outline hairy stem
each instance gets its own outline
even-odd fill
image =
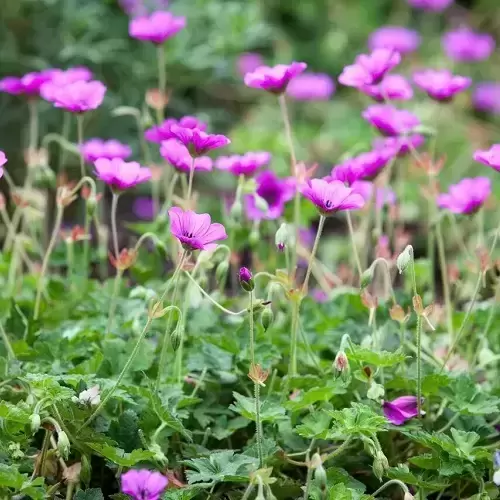
[[[77,125],[77,138],[80,151],[79,160],[80,158],[80,173],[82,178],[85,177],[85,167],[83,155],[81,151],[81,149],[83,142],[83,127],[84,115],[82,114],[78,114],[76,115]]]
[[[116,310],[116,306],[117,298],[120,287],[121,281],[123,274],[122,270],[117,268],[117,271],[114,279],[112,295],[111,296],[107,322],[106,333],[109,334],[113,325],[114,318]]]
[[[189,177],[188,186],[186,199],[189,204],[191,202],[191,198],[193,182],[195,167],[195,159],[196,158],[192,157],[189,174]]]
[[[320,218],[315,240],[313,246],[308,264],[308,268],[307,269],[306,274],[302,288],[303,294],[307,293],[308,285],[309,280],[316,255],[319,243],[320,238],[323,230],[326,218],[325,216],[321,215]]]
[[[160,98],[162,102],[162,107],[158,106],[157,113],[157,117],[159,124],[162,122],[164,115],[163,99],[166,91],[166,70],[165,51],[165,47],[162,45],[157,45],[157,55],[158,77],[158,84],[159,90],[161,95]]]
[[[438,248],[439,259],[443,284],[443,289],[445,305],[447,317],[447,326],[448,332],[451,338],[454,338],[453,321],[453,314],[449,282],[443,235],[442,234],[441,223],[439,220],[436,225],[435,231]]]
[[[349,232],[350,237],[352,246],[354,259],[359,277],[362,275],[362,270],[361,263],[359,255],[356,244],[355,239],[354,231],[350,211],[346,211],[346,215]]]
[[[119,255],[117,225],[116,223],[117,217],[116,217],[119,194],[113,191],[112,195],[111,214],[111,226],[112,232],[113,250],[115,259],[118,259]]]

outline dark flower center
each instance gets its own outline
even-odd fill
[[[326,200],[325,203],[325,207],[329,209],[333,206],[333,204],[331,200]]]

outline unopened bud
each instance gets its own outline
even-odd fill
[[[349,364],[348,359],[344,351],[340,350],[337,354],[335,358],[333,363],[333,367],[337,374],[341,374],[345,372],[349,369]]]
[[[310,467],[314,469],[313,478],[318,487],[322,490],[326,489],[327,483],[327,477],[326,472],[323,466],[321,456],[316,452],[311,459]]]
[[[381,400],[384,396],[385,394],[385,390],[383,386],[373,381],[372,381],[369,388],[367,392],[367,397],[372,400],[377,401]]]
[[[54,173],[49,166],[41,166],[34,170],[33,183],[35,187],[42,188],[52,188],[56,186],[56,177]]]
[[[37,432],[39,430],[41,423],[41,419],[39,414],[35,413],[36,414],[32,414],[30,418],[30,427],[33,434]]]
[[[275,235],[275,243],[278,251],[283,251],[288,246],[292,246],[294,243],[294,237],[293,232],[288,224],[282,223],[277,231]]]
[[[261,319],[261,323],[264,329],[264,331],[268,331],[267,330],[272,323],[274,319],[274,315],[272,309],[270,307],[263,309],[260,319]]]
[[[400,254],[397,258],[396,264],[400,274],[404,272],[410,263],[413,258],[413,248],[411,245],[407,245],[405,249]]]
[[[269,210],[269,206],[266,200],[260,196],[256,194],[255,193],[254,198],[255,206],[262,212],[266,212]]]
[[[183,331],[182,330],[182,326],[179,324],[175,329],[170,336],[170,340],[174,353],[179,348],[182,338]]]
[[[373,464],[373,470],[376,477],[380,480],[381,480],[389,466],[387,459],[383,453],[384,452],[378,451],[375,457]]]
[[[231,218],[237,221],[241,219],[243,212],[243,208],[242,204],[240,200],[235,200],[232,206],[231,205],[230,214]]]
[[[226,259],[218,264],[215,273],[216,280],[218,283],[222,283],[226,281],[227,274],[229,269],[229,263]]]
[[[70,450],[70,443],[67,434],[63,431],[59,431],[58,434],[57,448],[60,454],[63,459],[67,460]]]
[[[239,282],[244,291],[251,292],[255,287],[251,271],[247,268],[245,267],[241,267],[239,271]]]
[[[371,265],[369,268],[364,271],[361,275],[360,280],[360,288],[363,288],[362,289],[366,287],[372,282],[373,278],[373,269]]]
[[[248,240],[251,246],[252,245],[253,246],[259,243],[260,241],[260,235],[258,229],[254,229],[250,232]]]

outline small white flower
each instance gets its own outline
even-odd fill
[[[84,404],[88,404],[92,406],[100,404],[100,400],[99,385],[94,386],[81,392],[78,397],[79,402]]]

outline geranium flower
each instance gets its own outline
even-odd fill
[[[442,39],[443,48],[447,56],[451,59],[458,62],[469,62],[482,61],[488,59],[495,47],[495,42],[492,36],[488,34],[478,33],[473,31],[467,27],[462,27],[457,30],[446,33]]]
[[[161,156],[167,161],[176,169],[182,172],[189,173],[192,167],[193,159],[186,146],[180,143],[175,139],[170,139],[161,143],[160,152]],[[213,164],[212,159],[206,156],[194,158],[194,170],[211,171]]]
[[[394,191],[387,187],[380,187],[376,189],[375,200],[375,204],[378,209],[382,208],[386,205],[391,206],[395,205],[397,199]],[[366,202],[370,201],[373,195],[373,191],[375,187],[373,183],[369,181],[355,181],[351,187],[353,192],[360,194]]]
[[[248,152],[243,155],[222,156],[217,159],[215,165],[217,169],[227,171],[236,176],[245,175],[246,177],[250,177],[254,175],[256,171],[263,167],[268,165],[271,159],[271,154],[267,152]]]
[[[437,199],[437,203],[440,208],[448,209],[451,212],[459,214],[471,214],[477,212],[489,197],[491,193],[491,182],[489,178],[483,177],[477,177],[475,178],[465,178],[456,184],[450,186],[448,193],[440,194]]]
[[[335,180],[328,182],[322,179],[312,179],[307,186],[302,188],[302,194],[312,202],[323,216],[329,216],[334,214],[339,211],[358,209],[364,205],[365,201],[361,195],[355,192],[350,188],[345,186],[343,182]]]
[[[303,62],[293,62],[289,65],[279,64],[273,67],[265,66],[260,66],[252,72],[246,74],[244,78],[245,85],[249,87],[265,90],[273,93],[280,94],[284,92],[292,79],[306,70],[307,64]]]
[[[94,163],[96,176],[111,187],[119,190],[123,190],[131,188],[141,183],[148,181],[151,177],[151,169],[143,167],[137,162],[126,162],[120,158],[106,159],[108,158],[99,158]]]
[[[87,141],[80,146],[80,151],[83,156],[85,161],[91,163],[95,161],[99,158],[105,158],[109,159],[116,158],[126,159],[132,155],[132,150],[129,146],[113,139],[109,140],[105,140],[94,138]]]
[[[359,87],[359,90],[379,102],[383,102],[387,99],[391,100],[411,100],[413,96],[413,90],[407,79],[400,75],[395,74],[393,75],[389,74],[378,85],[366,85]]]
[[[432,98],[438,101],[450,101],[454,95],[468,88],[472,82],[471,78],[455,75],[453,75],[449,70],[435,70],[429,69],[414,73],[413,78],[414,83],[428,94]]]
[[[416,115],[407,110],[400,110],[390,105],[379,104],[370,106],[363,111],[362,115],[365,120],[378,129],[381,134],[388,136],[395,136],[411,132],[414,128],[420,125],[420,121]]]
[[[366,85],[373,85],[379,83],[383,78],[387,72],[400,63],[401,57],[399,53],[391,49],[377,49],[368,55],[363,54],[356,57],[355,64],[346,66],[339,77],[339,82],[346,86],[359,87]]]
[[[148,16],[139,17],[130,21],[129,26],[129,35],[133,38],[143,41],[148,41],[160,45],[186,27],[186,17],[174,16],[172,13],[164,11],[157,11]]]
[[[172,125],[170,129],[173,136],[186,146],[192,155],[196,156],[200,156],[212,150],[227,146],[231,141],[226,136],[217,134],[208,134],[196,128],[192,129],[183,127],[176,125]]]
[[[61,108],[74,113],[80,113],[98,108],[102,103],[106,90],[104,84],[98,81],[78,81],[62,86],[50,86],[50,92],[46,93],[45,98],[49,100],[53,103],[55,107]]]
[[[417,149],[422,146],[425,141],[425,137],[420,134],[412,134],[407,136],[391,137],[383,137],[375,138],[372,144],[374,149],[385,150],[392,150],[394,155],[404,156],[411,152],[412,149]]]
[[[472,100],[474,108],[479,111],[488,112],[495,114],[500,114],[500,83],[494,82],[483,82],[478,84],[477,85],[472,96]]]
[[[409,5],[413,7],[429,11],[442,11],[452,4],[454,0],[407,0]]]
[[[132,496],[136,500],[158,500],[168,484],[168,479],[160,473],[155,471],[151,471],[144,469],[137,470],[131,469],[126,473],[121,475],[121,489],[122,493]]]
[[[286,93],[295,100],[302,101],[320,101],[330,99],[335,90],[335,85],[333,80],[328,74],[305,72],[292,79],[287,87]]]
[[[378,49],[391,49],[403,54],[414,52],[419,46],[421,42],[421,37],[416,31],[400,26],[395,26],[387,25],[379,28],[372,33],[368,40],[368,46],[372,51]]]
[[[170,128],[175,125],[185,128],[192,129],[198,129],[201,131],[206,131],[208,125],[194,116],[185,116],[180,119],[169,118],[163,121],[160,125],[151,127],[144,132],[145,139],[150,142],[160,143],[167,140],[175,137]]]
[[[54,102],[55,97],[54,96],[58,89],[67,85],[80,81],[89,81],[92,77],[92,73],[87,67],[75,67],[65,70],[55,69],[51,71],[49,80],[42,84],[40,88],[40,96],[44,99],[50,102]]]
[[[0,178],[3,177],[4,173],[4,171],[3,167],[7,162],[8,161],[6,156],[4,152],[0,150]]]
[[[178,207],[173,207],[168,212],[171,224],[170,229],[171,233],[177,238],[186,250],[214,250],[217,246],[216,241],[226,239],[227,235],[224,226],[218,223],[211,223],[211,218],[209,214],[198,214],[192,211],[184,211]]]
[[[498,171],[500,171],[500,144],[495,144],[488,150],[478,150],[474,152],[473,156],[474,160],[482,163],[493,168]]]
[[[152,220],[154,217],[154,205],[153,201],[151,197],[137,197],[134,201],[132,207],[133,212],[139,219],[146,220]]]
[[[255,71],[259,67],[263,65],[264,61],[262,55],[252,52],[247,52],[240,55],[237,60],[237,67],[239,74],[243,77],[248,73]]]
[[[416,396],[402,396],[391,401],[384,401],[383,406],[383,411],[386,418],[394,425],[398,426],[403,424],[408,420],[417,416],[418,415],[417,400]]]
[[[28,97],[39,96],[41,86],[51,79],[53,70],[49,69],[38,72],[30,72],[21,77],[15,77],[9,76],[0,80],[0,91],[15,95],[25,95]]]

